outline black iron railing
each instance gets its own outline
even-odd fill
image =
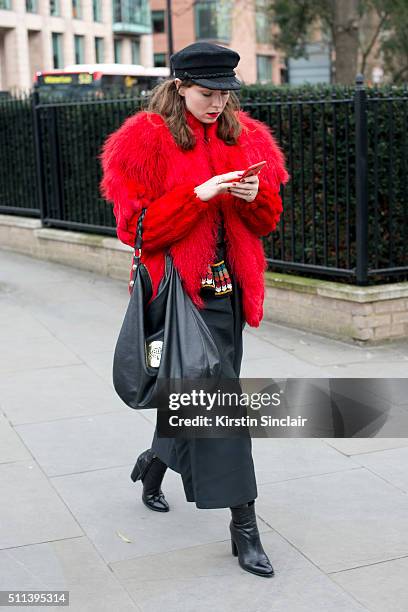
[[[408,278],[407,240],[408,236],[408,205],[406,180],[408,159],[407,114],[408,94],[406,89],[396,95],[366,91],[360,79],[354,89],[301,96],[259,95],[241,98],[242,108],[271,127],[285,154],[291,179],[282,192],[284,212],[276,231],[264,239],[265,251],[271,269],[327,278],[362,285]],[[2,162],[0,166],[0,212],[39,216],[45,226],[49,226],[115,235],[115,222],[111,205],[103,201],[99,192],[101,169],[98,156],[106,136],[120,126],[127,117],[137,112],[146,100],[125,98],[40,104],[35,94],[22,100],[0,100],[0,134]]]

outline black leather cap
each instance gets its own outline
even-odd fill
[[[204,42],[198,42],[187,46],[171,56],[170,61],[171,74],[175,78],[179,78],[182,80],[190,80],[199,85],[208,89],[231,90],[241,89],[242,83],[236,78],[234,70],[240,59],[239,53],[216,44]]]

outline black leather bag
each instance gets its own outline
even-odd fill
[[[199,311],[184,290],[178,272],[174,266],[171,255],[166,252],[165,261],[165,273],[158,289],[157,295],[148,306],[153,290],[150,276],[145,266],[140,260],[142,240],[142,222],[146,209],[143,209],[138,221],[133,262],[132,290],[129,302],[115,348],[113,363],[113,385],[120,398],[133,409],[155,408],[156,393],[160,380],[191,379],[201,378],[218,380],[221,368],[219,352],[210,332]],[[156,348],[161,346],[161,356],[154,352]]]

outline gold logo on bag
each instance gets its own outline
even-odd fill
[[[163,341],[156,340],[146,343],[146,361],[148,366],[153,367],[159,367],[162,353]]]

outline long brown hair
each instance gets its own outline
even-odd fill
[[[195,136],[185,120],[185,113],[186,109],[185,98],[178,93],[174,79],[165,81],[154,88],[151,95],[150,100],[145,110],[159,114],[164,118],[175,141],[180,147],[186,150],[194,148],[195,144]],[[241,132],[242,127],[237,116],[237,112],[240,108],[239,97],[231,90],[230,95],[222,113],[218,119],[217,136],[221,139],[228,145],[233,145],[237,143],[237,139]],[[195,85],[191,80],[183,80],[182,85],[188,87]]]

